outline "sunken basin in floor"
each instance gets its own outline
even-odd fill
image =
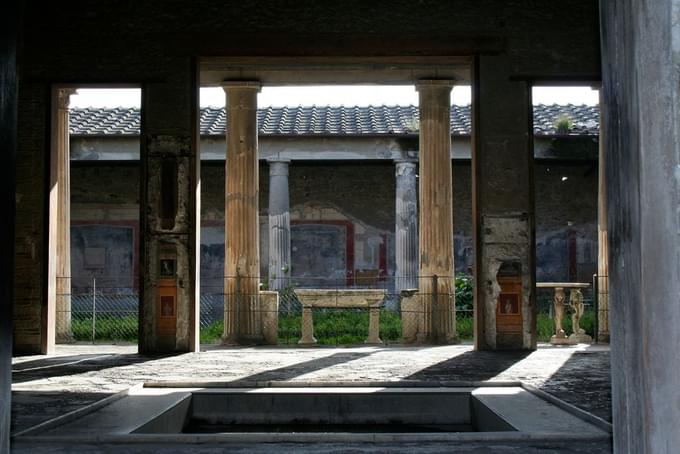
[[[280,383],[263,387],[236,387],[232,384],[176,384],[137,386],[103,404],[96,405],[87,411],[65,416],[21,434],[20,438],[46,441],[77,440],[84,442],[110,442],[117,441],[145,443],[159,441],[184,443],[219,442],[338,442],[367,440],[372,441],[444,441],[485,439],[532,440],[609,439],[610,433],[591,420],[545,399],[517,384],[485,384],[478,386],[411,386],[398,383],[378,386]]]

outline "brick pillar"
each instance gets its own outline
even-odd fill
[[[225,306],[223,342],[230,344],[262,343],[261,318],[259,303],[260,264],[259,256],[258,165],[257,95],[261,87],[258,82],[240,82],[224,82],[223,87],[226,94],[227,136],[226,168],[225,227]]]
[[[510,76],[511,62],[507,56],[476,56],[473,71],[473,143],[472,166],[473,188],[473,230],[475,249],[475,345],[477,349],[490,350],[503,348],[532,350],[536,348],[535,303],[535,248],[532,117],[530,84],[523,81],[513,81]],[[518,297],[517,310],[521,317],[520,329],[514,328],[498,335],[496,316],[497,302],[507,283],[506,290],[521,288],[521,297]]]
[[[453,190],[452,183],[450,115],[450,94],[453,84],[450,80],[421,80],[416,85],[419,95],[420,126],[419,131],[420,148],[419,155],[419,230],[420,278],[419,287],[424,312],[431,317],[426,324],[427,336],[435,343],[448,343],[456,341],[454,285],[453,230]]]
[[[168,80],[145,84],[142,89],[141,158],[142,199],[140,204],[141,242],[140,330],[139,349],[141,353],[180,352],[198,351],[199,347],[199,286],[197,277],[199,266],[200,160],[197,143],[198,88],[196,66],[194,60],[180,58],[167,63]]]

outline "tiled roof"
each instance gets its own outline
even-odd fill
[[[418,127],[418,110],[417,106],[399,106],[337,107],[333,106],[267,107],[258,110],[259,135],[264,136],[312,136],[343,135],[360,136],[416,134]],[[72,108],[70,115],[70,131],[72,135],[87,136],[138,135],[140,128],[140,113],[138,108],[120,108]],[[534,105],[534,131],[536,135],[552,136],[559,135],[554,124],[559,117],[567,115],[573,124],[567,135],[598,135],[599,113],[597,106],[570,105]],[[200,121],[200,135],[223,135],[225,128],[225,112],[223,108],[201,108]],[[471,107],[454,105],[451,110],[451,135],[469,135],[471,130]]]

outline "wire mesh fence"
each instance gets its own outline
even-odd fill
[[[321,345],[347,345],[363,343],[369,338],[372,323],[377,323],[378,337],[385,345],[441,336],[455,332],[457,340],[470,341],[474,338],[473,278],[462,274],[449,277],[433,276],[399,278],[384,276],[378,280],[354,278],[350,284],[345,278],[305,277],[302,285],[294,278],[288,278],[277,290],[261,291],[273,285],[262,285],[259,280],[244,277],[222,278],[216,282],[202,281],[200,303],[200,343],[215,344],[225,341],[225,313],[235,327],[244,324],[243,314],[236,312],[249,308],[254,314],[250,323],[263,323],[270,319],[276,324],[275,335],[277,344],[296,345],[304,338],[305,304],[299,295],[306,289],[322,290],[326,293],[318,297],[326,301],[308,306],[315,342]],[[117,286],[115,278],[92,278],[90,285],[71,288],[66,277],[58,284],[56,324],[57,341],[137,342],[139,320],[139,294],[134,288]],[[608,322],[608,307],[597,302],[607,295],[608,287],[603,287],[603,276],[595,276],[591,287],[582,289],[584,309],[579,325],[596,341],[604,323]],[[554,290],[540,287],[537,291],[537,313],[536,322],[538,342],[547,342],[555,332],[554,309]],[[347,304],[343,299],[352,299],[351,291],[380,291],[380,302],[374,305],[356,300]],[[278,306],[264,308],[262,295],[274,293],[278,296]],[[572,316],[566,316],[563,322],[566,333],[572,333]],[[418,284],[416,289],[404,288],[405,283]]]

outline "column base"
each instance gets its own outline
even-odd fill
[[[317,344],[317,339],[313,337],[309,338],[302,338],[298,341],[298,345],[305,346],[313,346]]]
[[[550,342],[551,344],[556,345],[571,345],[575,344],[575,342],[566,336],[566,335],[563,330],[556,334],[551,337]]]
[[[592,337],[584,333],[574,333],[569,336],[568,340],[575,344],[582,343],[589,344],[593,342],[593,341]]]
[[[64,344],[75,343],[76,341],[72,333],[60,333],[56,335],[55,343],[56,342],[57,343]]]

